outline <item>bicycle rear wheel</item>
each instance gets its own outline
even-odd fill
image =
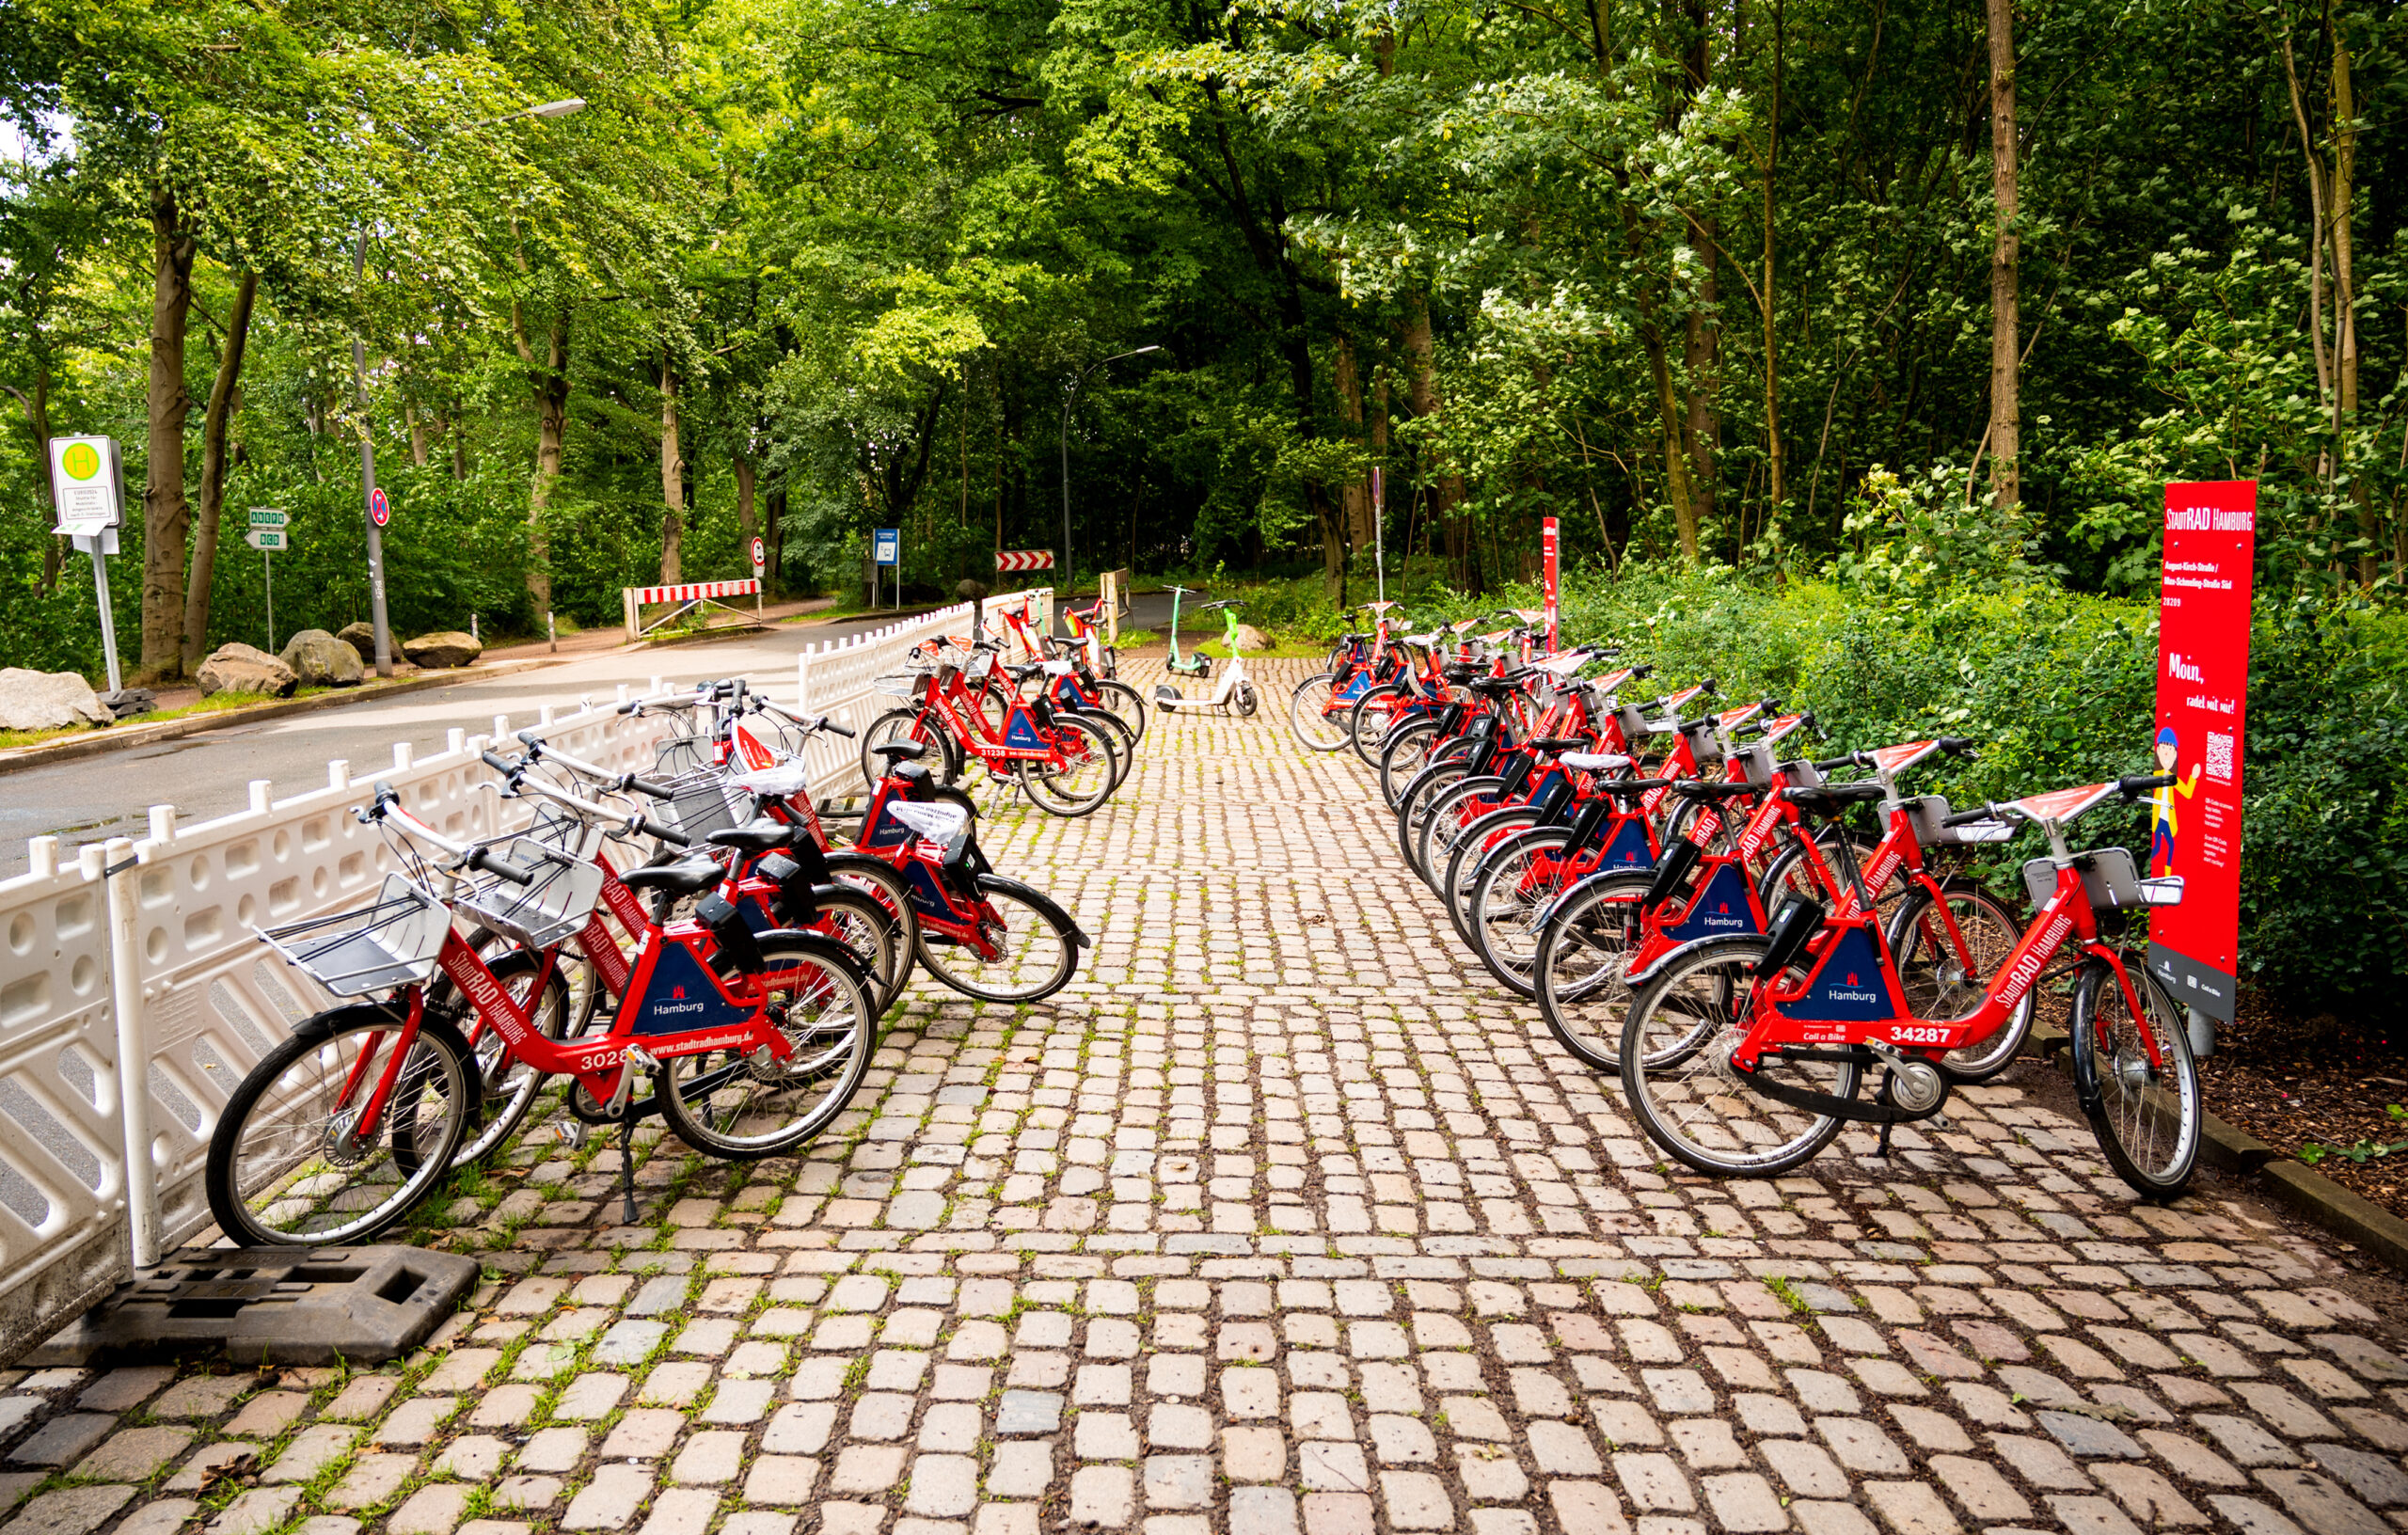
[[[1541,923],[1529,960],[1529,985],[1550,1031],[1573,1056],[1594,1071],[1614,1072],[1621,1068],[1621,1042],[1631,994],[1624,974],[1641,937],[1639,904],[1653,880],[1650,873],[1637,872],[1592,877],[1574,884],[1533,917]]]
[[[1322,752],[1335,752],[1348,743],[1345,714],[1329,712],[1337,684],[1334,676],[1326,673],[1307,678],[1292,691],[1287,707],[1291,733],[1305,749]]]
[[[1095,683],[1094,688],[1101,708],[1127,729],[1133,744],[1143,740],[1148,725],[1148,714],[1143,695],[1134,688],[1103,675]]]
[[[841,944],[817,935],[786,932],[763,934],[757,942],[767,968],[754,979],[770,1020],[792,1049],[784,1061],[756,1062],[730,1050],[663,1059],[652,1093],[670,1130],[698,1149],[726,1160],[753,1160],[787,1150],[813,1138],[844,1111],[866,1070],[875,1047],[877,1023],[867,978]]]
[[[2125,966],[2147,1017],[2135,1019],[2130,1000],[2110,965],[2095,958],[2084,965],[2075,994],[2070,1021],[2076,1088],[2103,1153],[2117,1174],[2143,1196],[2162,1202],[2180,1195],[2194,1172],[2203,1124],[2199,1077],[2188,1038],[2184,1012],[2146,967],[2128,960]],[[2147,1047],[2153,1040],[2160,1059],[2152,1067]]]
[[[916,741],[929,746],[929,752],[920,759],[939,783],[952,785],[958,778],[962,765],[962,750],[950,732],[926,711],[916,708],[897,708],[882,714],[862,732],[860,760],[865,783],[874,791],[885,772],[885,760],[872,752],[875,746],[890,741]]]
[[[1066,916],[1023,885],[990,874],[977,878],[980,935],[993,952],[986,955],[945,935],[924,928],[920,959],[937,980],[973,999],[1006,1003],[1031,1002],[1054,993],[1069,981],[1077,965],[1077,947]]]
[[[1747,935],[1703,942],[1670,960],[1632,995],[1621,1047],[1624,1095],[1648,1135],[1681,1163],[1715,1177],[1768,1177],[1798,1166],[1819,1153],[1844,1128],[1843,1119],[1792,1107],[1760,1094],[1733,1067],[1730,1053],[1746,1030],[1750,1002],[1756,994],[1755,968],[1769,947],[1765,937]],[[1834,1098],[1853,1099],[1863,1076],[1857,1064],[1811,1062],[1762,1068],[1782,1073],[1782,1084]],[[1792,962],[1783,979],[1793,985],[1804,976],[1803,963]]]
[[[819,919],[802,929],[836,940],[853,955],[872,983],[872,1005],[875,1015],[882,1018],[897,1000],[910,976],[915,959],[911,949],[901,942],[901,925],[877,895],[855,887],[821,890],[815,898],[819,910]]]
[[[1085,816],[1107,800],[1121,781],[1117,755],[1103,728],[1079,716],[1057,715],[1052,729],[1066,765],[1057,769],[1050,763],[1021,759],[1014,764],[1022,786],[1033,803],[1051,814],[1067,817]]]
[[[1467,946],[1477,948],[1470,925],[1470,901],[1480,873],[1487,859],[1512,838],[1537,827],[1542,812],[1532,804],[1510,805],[1479,817],[1454,839],[1435,885],[1459,936]]]
[[[397,1048],[404,1015],[396,1007],[369,1004],[339,1007],[304,1021],[238,1084],[212,1137],[203,1179],[211,1211],[222,1233],[239,1244],[319,1246],[363,1242],[402,1218],[446,1177],[476,1108],[475,1068],[467,1045],[442,1021],[424,1018],[400,1066],[374,1132],[355,1144],[349,1133]]]

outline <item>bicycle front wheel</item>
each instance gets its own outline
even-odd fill
[[[2203,1124],[2199,1077],[2188,1038],[2184,1011],[2144,966],[2128,960],[2125,967],[2145,1016],[2135,1017],[2130,997],[2112,966],[2096,957],[2084,965],[2069,1017],[2077,1092],[2107,1160],[2123,1179],[2147,1198],[2163,1201],[2180,1195],[2194,1172]],[[2150,1063],[2149,1044],[2156,1045],[2157,1063]]]
[[[1378,750],[1389,727],[1395,722],[1402,701],[1402,690],[1396,683],[1374,685],[1359,695],[1347,713],[1349,745],[1366,767],[1376,768]]]
[[[1643,870],[1587,878],[1557,896],[1550,892],[1532,893],[1549,903],[1522,921],[1540,924],[1529,959],[1529,983],[1550,1030],[1570,1053],[1593,1071],[1611,1072],[1621,1069],[1621,1043],[1631,997],[1624,974],[1641,938],[1640,905],[1654,878]],[[1494,930],[1500,923],[1486,923],[1492,944],[1509,942]]]
[[[1438,745],[1441,721],[1434,718],[1407,721],[1389,733],[1382,746],[1378,771],[1383,800],[1392,812],[1405,788],[1432,759],[1434,748]]]
[[[1032,1002],[1054,993],[1069,982],[1076,968],[1078,949],[1066,917],[1024,886],[990,874],[977,878],[977,933],[968,943],[923,926],[920,959],[932,975],[951,989],[977,1000],[1004,1003]]]
[[[1623,1036],[1621,1074],[1626,1099],[1645,1131],[1665,1150],[1697,1171],[1718,1177],[1769,1177],[1796,1167],[1814,1157],[1840,1132],[1844,1119],[1793,1107],[1760,1094],[1734,1067],[1730,1053],[1746,1032],[1750,1004],[1756,993],[1755,969],[1770,946],[1761,936],[1745,935],[1703,942],[1671,960],[1632,995]],[[1782,1084],[1830,1098],[1853,1099],[1861,1086],[1862,1069],[1852,1062],[1804,1062],[1761,1068],[1780,1072]],[[1782,978],[1786,985],[1803,980],[1803,962],[1793,961]]]
[[[784,1060],[753,1060],[731,1050],[669,1057],[660,1066],[653,1095],[670,1130],[699,1150],[721,1159],[746,1161],[784,1152],[816,1136],[845,1109],[866,1070],[876,1044],[877,1021],[868,979],[843,946],[818,935],[772,931],[758,938],[766,970],[753,979],[771,1024],[784,1036],[792,1052]]]
[[[1955,1020],[1977,1009],[2021,938],[2021,926],[2011,910],[1974,881],[1953,878],[1940,884],[1938,896],[1919,882],[1899,901],[1887,936],[1897,961],[1908,1010],[1913,1017],[1935,1021]],[[1942,1063],[1961,1081],[1977,1084],[1994,1077],[2010,1066],[2029,1033],[2035,1009],[2035,994],[2029,991],[2002,1026],[1946,1053]]]
[[[911,950],[901,942],[901,925],[879,897],[862,889],[822,889],[814,895],[820,916],[804,929],[838,941],[852,954],[872,982],[872,1005],[875,1015],[882,1018],[906,986],[915,959]]]
[[[1117,752],[1103,728],[1079,716],[1057,715],[1052,731],[1064,765],[1057,768],[1052,763],[1022,759],[1014,764],[1022,786],[1033,803],[1051,814],[1067,817],[1084,816],[1101,806],[1119,784],[1120,773]]]
[[[469,1049],[447,1023],[426,1018],[404,1048],[403,1013],[381,1004],[339,1007],[305,1021],[261,1060],[235,1089],[212,1136],[203,1181],[211,1211],[222,1233],[240,1245],[337,1245],[365,1242],[399,1220],[444,1179],[476,1110],[476,1075]],[[398,1050],[404,1050],[377,1121],[364,1135],[353,1132]]]
[[[1094,687],[1101,708],[1127,728],[1133,742],[1143,740],[1148,725],[1148,714],[1143,695],[1133,687],[1112,679],[1107,675],[1099,678]]]
[[[1305,749],[1322,752],[1335,752],[1347,744],[1346,715],[1330,712],[1337,684],[1334,675],[1325,673],[1308,678],[1292,692],[1287,708],[1291,734]]]
[[[886,760],[872,752],[876,746],[892,741],[915,741],[930,748],[920,760],[939,783],[951,785],[958,779],[962,764],[961,749],[949,731],[926,711],[913,708],[897,708],[881,715],[861,733],[860,763],[865,783],[874,791],[886,771]]]

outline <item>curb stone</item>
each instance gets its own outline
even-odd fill
[[[2202,1113],[2201,1160],[2223,1172],[2258,1176],[2269,1195],[2287,1209],[2395,1267],[2408,1272],[2408,1221],[2404,1221],[2258,1138],[2210,1114]],[[2070,1056],[2066,1052],[2067,1037],[2063,1033],[2035,1030],[2031,1043],[2044,1060],[2062,1072],[2070,1072]]]

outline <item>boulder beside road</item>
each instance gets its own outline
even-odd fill
[[[203,662],[195,676],[203,697],[228,691],[280,697],[290,696],[300,683],[296,672],[281,659],[243,642],[230,642],[214,651]]]
[[[74,673],[51,673],[14,667],[0,669],[0,728],[17,731],[55,730],[82,725],[107,725],[115,719],[85,678]]]
[[[1272,648],[1272,642],[1263,632],[1252,625],[1241,624],[1236,629],[1236,646],[1241,651],[1267,651]]]
[[[476,661],[482,654],[482,643],[465,632],[447,631],[420,636],[402,641],[401,648],[409,661],[421,668],[436,669],[465,667]]]
[[[345,625],[336,633],[336,638],[353,648],[363,662],[372,664],[375,657],[374,631],[372,625],[364,621],[356,621]]]
[[[360,685],[366,673],[359,651],[326,631],[313,628],[296,632],[290,638],[278,657],[294,672],[302,685],[345,687]]]

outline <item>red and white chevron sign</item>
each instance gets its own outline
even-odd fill
[[[633,589],[633,599],[639,604],[647,605],[667,602],[686,602],[757,593],[761,584],[756,578],[747,580],[680,584]]]
[[[998,551],[995,558],[997,572],[1014,572],[1053,569],[1054,562],[1054,553],[1049,549],[1037,550]]]

